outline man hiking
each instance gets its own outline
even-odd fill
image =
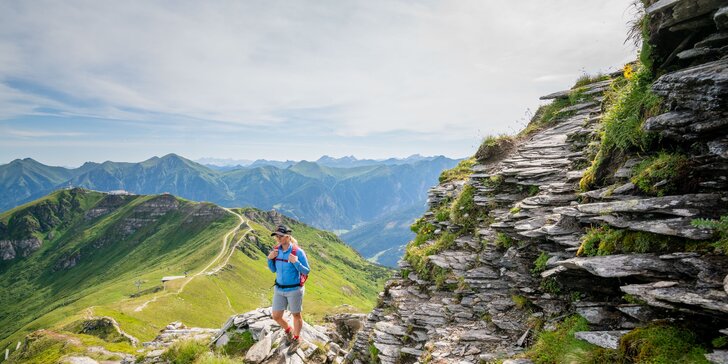
[[[283,225],[279,225],[271,235],[275,237],[277,244],[268,256],[268,267],[276,276],[272,307],[272,318],[283,328],[289,343],[288,353],[291,354],[297,350],[300,345],[299,337],[303,324],[301,313],[304,290],[303,285],[310,270],[306,255],[302,249],[296,245],[296,241],[291,235],[292,230]],[[293,317],[293,327],[283,319],[283,313],[286,308],[290,311]]]

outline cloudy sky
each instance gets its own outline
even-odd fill
[[[0,164],[28,156],[49,164],[74,166],[86,161],[138,161],[172,152],[194,159],[204,157],[244,159],[316,159],[322,155],[380,158],[416,154],[461,157],[473,154],[484,135],[517,132],[539,103],[538,96],[570,87],[580,74],[613,71],[636,56],[635,47],[624,43],[628,22],[636,16],[630,0],[499,0],[275,1],[40,1],[0,0]]]

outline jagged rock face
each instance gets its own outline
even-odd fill
[[[613,185],[590,191],[581,191],[578,186],[593,147],[587,141],[597,134],[603,110],[601,94],[609,88],[611,80],[595,82],[579,91],[592,98],[563,109],[554,123],[521,140],[505,157],[475,165],[468,181],[451,181],[432,188],[429,195],[430,210],[422,218],[436,227],[435,236],[447,232],[460,232],[462,227],[449,221],[437,221],[436,210],[444,203],[450,202],[468,185],[475,187],[474,203],[488,211],[488,218],[479,220],[476,233],[458,237],[450,247],[426,258],[426,268],[448,272],[440,289],[433,280],[420,278],[407,261],[400,262],[403,276],[389,281],[380,295],[380,304],[370,313],[347,360],[354,363],[369,362],[372,349],[382,363],[412,363],[426,359],[436,363],[478,362],[513,356],[530,343],[536,323],[546,321],[546,329],[553,326],[549,321],[576,312],[585,318],[593,331],[578,334],[580,338],[613,349],[623,333],[657,319],[678,319],[697,323],[709,332],[728,327],[728,257],[711,253],[628,254],[588,257],[575,256],[590,226],[604,226],[645,236],[700,241],[711,239],[714,231],[691,224],[696,218],[716,218],[728,213],[728,39],[725,1],[706,0],[692,1],[661,0],[648,9],[653,38],[650,42],[661,47],[661,61],[676,71],[665,73],[653,84],[653,91],[664,98],[662,113],[647,120],[642,128],[662,136],[662,145],[676,145],[687,151],[694,185],[686,193],[657,197],[647,196],[629,179],[645,156],[625,155],[626,162],[609,177]],[[548,259],[540,275],[533,272],[535,257],[545,254]],[[574,91],[567,90],[541,97],[545,99],[567,99]],[[505,236],[513,243],[508,247],[494,244]]]
[[[378,349],[378,358],[382,363],[413,362],[424,355],[430,355],[434,362],[475,362],[510,356],[522,351],[532,332],[528,320],[541,320],[548,315],[562,312],[567,304],[546,293],[538,292],[539,280],[530,271],[537,254],[534,250],[515,247],[504,249],[494,246],[496,232],[503,232],[526,241],[547,239],[556,256],[564,258],[574,255],[559,249],[575,249],[581,232],[576,221],[567,221],[553,212],[556,208],[569,206],[577,200],[577,181],[582,175],[578,166],[586,161],[583,149],[587,144],[577,142],[592,133],[602,113],[599,103],[587,102],[575,105],[565,112],[570,116],[522,141],[511,154],[495,163],[476,165],[469,184],[476,188],[475,204],[490,208],[490,217],[496,222],[479,224],[477,236],[462,236],[455,240],[454,247],[427,258],[432,266],[451,271],[454,275],[444,283],[456,284],[462,281],[464,288],[453,292],[436,289],[432,282],[420,279],[414,272],[402,279],[390,280],[382,296],[382,304],[370,314],[349,358],[353,362],[367,362],[370,344]],[[464,181],[448,183],[431,189],[429,202],[432,209],[457,195],[462,188]],[[429,211],[424,217],[441,231],[456,231],[457,227],[448,222],[437,222]],[[608,87],[609,82],[600,82],[585,89],[597,95]],[[503,176],[500,187],[489,183],[492,176]],[[547,97],[568,97],[568,92],[562,92]],[[513,213],[508,210],[517,205],[521,210]],[[403,270],[410,268],[406,262],[401,262]],[[539,187],[533,195],[532,186]],[[534,306],[536,314],[528,313]]]
[[[134,197],[129,195],[106,194],[103,199],[87,212],[83,217],[87,220],[91,220],[107,214],[114,211],[125,204]]]
[[[290,225],[293,220],[278,212],[274,210],[269,211],[251,210],[244,210],[243,213],[245,217],[251,220],[260,222],[266,225],[269,230],[275,230],[275,226],[282,224],[286,225]]]
[[[26,257],[36,250],[40,248],[42,243],[37,237],[32,237],[28,239],[14,240],[0,240],[0,259],[5,260],[10,260],[14,259],[18,256]]]

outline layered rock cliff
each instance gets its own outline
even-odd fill
[[[553,101],[538,111],[528,128],[516,137],[487,138],[474,158],[443,175],[446,181],[430,190],[429,211],[412,226],[417,235],[400,264],[401,277],[388,281],[348,357],[349,362],[416,363],[477,363],[519,357],[521,361],[554,362],[559,359],[544,359],[533,346],[536,341],[578,318],[586,324],[572,336],[605,348],[597,354],[609,362],[640,362],[649,356],[633,338],[649,329],[673,328],[689,337],[691,359],[673,357],[674,362],[700,360],[726,362],[727,352],[721,350],[728,330],[728,261],[725,230],[718,220],[728,212],[728,7],[724,1],[665,0],[645,3],[645,16],[639,25],[644,41],[639,60],[616,74],[582,79],[571,89],[542,97]]]

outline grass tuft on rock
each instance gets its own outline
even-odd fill
[[[455,167],[451,169],[445,170],[440,174],[439,179],[439,183],[444,183],[459,180],[466,180],[473,173],[472,168],[476,163],[476,159],[472,156],[471,158],[465,159],[459,162]]]
[[[513,239],[509,236],[504,233],[500,232],[495,235],[497,236],[496,237],[495,242],[496,246],[505,249],[510,248],[514,243]]]
[[[723,215],[720,219],[716,220],[706,219],[697,219],[692,221],[692,225],[703,228],[708,228],[713,229],[716,237],[716,239],[711,245],[719,252],[724,254],[728,254],[728,215]]]
[[[244,331],[243,333],[233,332],[228,333],[230,339],[226,345],[222,347],[222,352],[227,355],[233,356],[237,356],[244,355],[255,343],[252,333],[248,331]]]
[[[482,162],[492,162],[507,154],[507,152],[513,148],[516,141],[514,137],[503,134],[505,135],[493,136],[489,136],[485,137],[475,154],[475,159]]]
[[[574,337],[576,332],[589,330],[588,322],[581,316],[575,315],[565,319],[564,321],[558,324],[556,331],[540,331],[537,336],[537,340],[526,355],[537,364],[570,363],[611,363],[606,359],[611,355],[605,350]]]
[[[478,224],[479,219],[485,217],[486,211],[475,204],[474,198],[477,190],[471,185],[466,184],[459,195],[453,202],[450,208],[450,221],[462,227],[465,232],[472,232]]]
[[[575,89],[581,87],[586,86],[593,83],[606,80],[610,78],[609,75],[598,73],[594,75],[590,75],[586,73],[584,73],[576,80],[575,85],[571,88]]]
[[[673,252],[678,251],[692,250],[699,243],[692,242],[688,242],[684,239],[676,237],[645,232],[638,232],[612,228],[608,226],[591,227],[586,233],[582,239],[581,245],[576,254],[578,256],[599,256],[623,253]]]
[[[698,345],[694,334],[687,329],[665,325],[653,325],[632,330],[622,338],[619,345],[620,362],[627,363],[710,363],[704,358],[705,349]]]
[[[661,152],[661,153],[643,161],[634,168],[633,176],[630,181],[641,190],[646,193],[651,195],[660,196],[668,195],[679,191],[680,186],[684,186],[689,172],[689,157],[676,153]]]
[[[546,270],[547,263],[550,258],[550,256],[545,252],[541,252],[539,256],[534,262],[534,266],[531,270],[532,275],[538,275]]]
[[[162,354],[162,358],[171,364],[191,364],[205,353],[210,352],[206,344],[200,341],[188,340],[183,340],[174,343]]]

